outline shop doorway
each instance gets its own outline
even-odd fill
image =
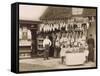
[[[37,28],[31,28],[32,40],[32,46],[31,57],[35,57],[37,54],[37,38],[36,40],[37,35],[36,34]]]
[[[50,34],[49,37],[49,38],[52,44],[50,47],[49,54],[50,57],[53,57],[54,55],[54,51],[53,42],[53,38]]]

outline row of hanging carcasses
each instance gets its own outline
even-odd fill
[[[66,37],[71,39],[72,38],[78,39],[76,38],[83,38],[81,37],[86,36],[86,32],[80,31],[75,32],[74,30],[74,32],[73,31],[65,33]]]
[[[86,23],[67,23],[63,22],[61,23],[44,23],[40,24],[39,29],[40,32],[49,32],[59,30],[65,30],[66,31],[75,30],[78,31],[76,30],[80,31],[78,30],[83,31],[89,28],[89,23],[88,22]]]

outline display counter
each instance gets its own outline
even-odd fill
[[[65,64],[68,65],[79,65],[84,64],[84,63],[86,60],[86,56],[85,52],[80,52],[82,53],[66,53],[66,54],[65,58],[66,56],[65,60]]]

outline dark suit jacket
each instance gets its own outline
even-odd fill
[[[89,38],[87,41],[87,43],[90,48],[94,48],[94,39],[93,38]]]

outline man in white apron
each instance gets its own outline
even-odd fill
[[[43,42],[43,47],[45,48],[44,51],[44,60],[48,59],[46,60],[50,59],[48,58],[49,56],[49,47],[51,46],[51,42],[49,38],[48,37],[47,35]]]

